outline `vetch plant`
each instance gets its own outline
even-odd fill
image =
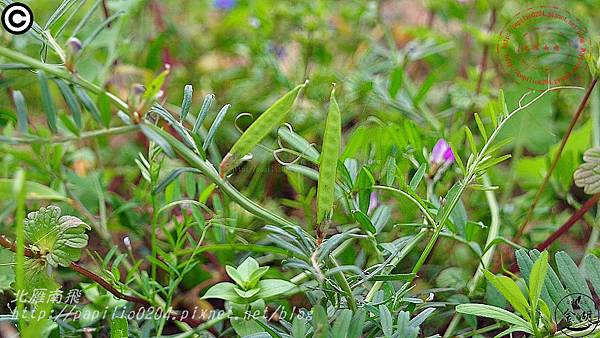
[[[392,1],[310,2],[211,1],[171,7],[167,1],[67,1],[30,3],[36,16],[30,31],[17,37],[0,31],[0,233],[1,331],[27,338],[88,335],[119,337],[423,337],[497,337],[506,336],[563,337],[579,331],[591,336],[598,334],[594,297],[598,292],[598,171],[600,139],[600,102],[597,96],[597,46],[588,47],[588,71],[580,67],[563,84],[523,93],[524,87],[492,64],[494,31],[522,5],[513,0],[468,6],[439,1],[407,7]],[[589,1],[565,2],[565,10],[588,15],[582,23],[598,19]],[[64,295],[79,293],[77,302],[66,301]],[[416,30],[411,18],[427,18]],[[0,11],[12,2],[0,0]],[[573,42],[582,48],[586,38]],[[580,267],[572,260],[583,257]]]

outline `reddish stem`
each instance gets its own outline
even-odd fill
[[[536,246],[536,250],[542,251],[546,249],[551,245],[561,236],[565,233],[583,217],[600,199],[600,193],[594,195],[589,199],[559,228],[553,233],[543,242]],[[516,261],[511,267],[510,271],[514,273],[518,271],[518,267]]]
[[[557,152],[553,159],[549,169],[546,174],[541,185],[537,191],[525,217],[512,241],[518,243],[528,223],[531,218],[545,188],[549,181],[552,174],[556,167],[568,140],[579,118],[582,114],[586,106],[590,96],[599,78],[593,78],[584,95],[575,113],[572,118],[568,127],[562,139]]]
[[[543,251],[547,248],[562,235],[568,231],[576,222],[582,218],[584,214],[596,204],[600,198],[600,193],[593,196],[584,203],[580,209],[576,212],[558,229],[543,242],[536,247],[539,251]]]
[[[72,262],[69,267],[72,270],[88,278],[101,286],[116,297],[131,302],[147,307],[151,307],[153,305],[148,301],[139,297],[128,295],[126,295],[119,291],[107,281],[100,276],[85,268],[77,263]],[[189,318],[180,314],[170,313],[168,315],[168,319],[180,321],[184,322],[191,326],[199,326],[203,321],[193,318]],[[4,236],[0,234],[0,246],[4,247],[14,252],[16,251],[16,245]],[[26,257],[34,259],[39,257],[39,255],[29,249],[30,248],[25,247],[24,253]]]

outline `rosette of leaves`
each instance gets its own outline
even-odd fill
[[[61,266],[68,267],[70,263],[79,259],[82,249],[87,246],[88,240],[88,236],[85,232],[91,228],[77,217],[66,215],[61,217],[61,209],[56,206],[47,206],[28,214],[24,224],[25,236],[29,244],[29,249],[40,257],[35,263],[41,266],[48,265],[54,268]]]
[[[582,187],[587,194],[595,194],[600,192],[600,147],[594,147],[586,151],[583,158],[585,163],[584,163],[575,171],[574,176],[575,183],[578,187]]]
[[[251,257],[249,257],[236,268],[230,266],[226,266],[226,271],[229,276],[235,283],[223,282],[215,285],[207,291],[203,298],[214,298],[226,300],[231,310],[233,315],[230,320],[231,325],[238,335],[244,337],[269,331],[267,322],[263,315],[266,304],[265,301],[288,293],[294,289],[296,285],[288,281],[277,279],[261,279],[269,269],[269,267],[260,267],[257,261]]]
[[[269,269],[269,267],[260,267],[257,261],[251,257],[249,257],[236,268],[230,266],[226,266],[226,271],[229,276],[235,283],[223,282],[215,285],[207,291],[203,298],[214,298],[226,300],[238,304],[249,304],[257,300],[264,300],[271,299],[284,294],[295,288],[295,284],[284,280],[276,279],[261,279]]]

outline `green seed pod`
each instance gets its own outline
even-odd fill
[[[341,114],[335,96],[335,84],[331,93],[328,116],[327,117],[321,155],[319,163],[319,174],[317,194],[317,221],[320,225],[330,214],[333,207],[337,166],[341,144]]]
[[[301,89],[305,87],[308,81],[304,82],[306,83],[297,86],[279,99],[269,108],[256,119],[241,136],[224,158],[220,165],[220,170],[221,176],[224,176],[241,162],[242,158],[253,150],[259,142],[260,142],[268,135],[270,131],[274,129],[282,123],[292,107]]]

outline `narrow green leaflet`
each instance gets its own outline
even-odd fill
[[[44,185],[34,182],[30,181],[26,181],[25,184],[26,198],[30,200],[49,200],[66,201],[67,197],[63,194],[56,191]],[[13,179],[0,178],[0,198],[8,200],[14,198],[13,187],[16,181]]]
[[[528,312],[529,305],[525,297],[516,283],[511,279],[505,276],[495,276],[490,272],[484,269],[484,274],[486,278],[507,300],[522,316],[528,320],[530,320],[529,311]]]
[[[24,97],[21,91],[15,90],[12,95],[14,103],[16,107],[17,113],[17,124],[18,128],[21,133],[27,133],[28,129],[28,115],[27,108]]]
[[[329,110],[326,123],[321,155],[319,163],[319,175],[317,193],[317,223],[322,223],[329,215],[333,206],[335,191],[335,186],[337,169],[337,165],[341,144],[341,114],[335,96],[335,86],[331,93]]]
[[[41,93],[41,100],[43,109],[46,114],[48,125],[52,132],[55,133],[57,132],[57,124],[56,109],[53,102],[51,94],[49,90],[48,79],[43,71],[38,71],[37,75]]]
[[[532,310],[535,311],[537,310],[538,300],[541,294],[547,272],[548,266],[548,252],[544,251],[541,255],[536,261],[533,265],[530,276],[529,281],[529,298]]]
[[[391,337],[393,332],[393,323],[392,316],[389,310],[386,305],[380,305],[379,308],[380,317],[380,321],[381,327],[385,337]]]
[[[330,328],[328,320],[326,311],[321,305],[317,305],[312,308],[312,312],[313,336],[315,338],[329,338],[329,332]]]
[[[78,130],[81,130],[83,125],[82,118],[82,112],[78,102],[73,93],[72,89],[67,83],[60,79],[54,79],[69,108],[73,116],[73,120],[74,120]]]
[[[555,258],[559,273],[562,281],[567,289],[569,294],[576,293],[582,293],[590,298],[584,297],[581,305],[584,310],[594,312],[595,310],[595,306],[591,300],[592,296],[588,286],[578,267],[570,257],[565,252],[561,251],[556,253]]]
[[[269,133],[283,122],[290,111],[301,89],[305,87],[306,83],[297,86],[278,100],[269,108],[258,117],[246,130],[232,147],[223,160],[220,165],[221,176],[223,176],[238,165],[244,156],[251,152]]]
[[[351,323],[352,317],[352,311],[348,309],[343,309],[338,316],[334,323],[332,328],[334,332],[338,335],[342,337],[346,337]]]
[[[512,313],[503,309],[493,306],[481,304],[475,304],[471,303],[469,304],[460,304],[456,306],[456,311],[460,313],[473,315],[482,317],[496,319],[514,325],[521,331],[533,334],[529,323],[523,319]]]
[[[193,88],[191,85],[186,85],[184,88],[184,95],[181,107],[180,117],[180,121],[183,123],[184,122],[187,115],[188,114],[192,104]]]
[[[600,259],[593,255],[587,255],[584,259],[584,265],[587,277],[597,294],[600,292]]]

